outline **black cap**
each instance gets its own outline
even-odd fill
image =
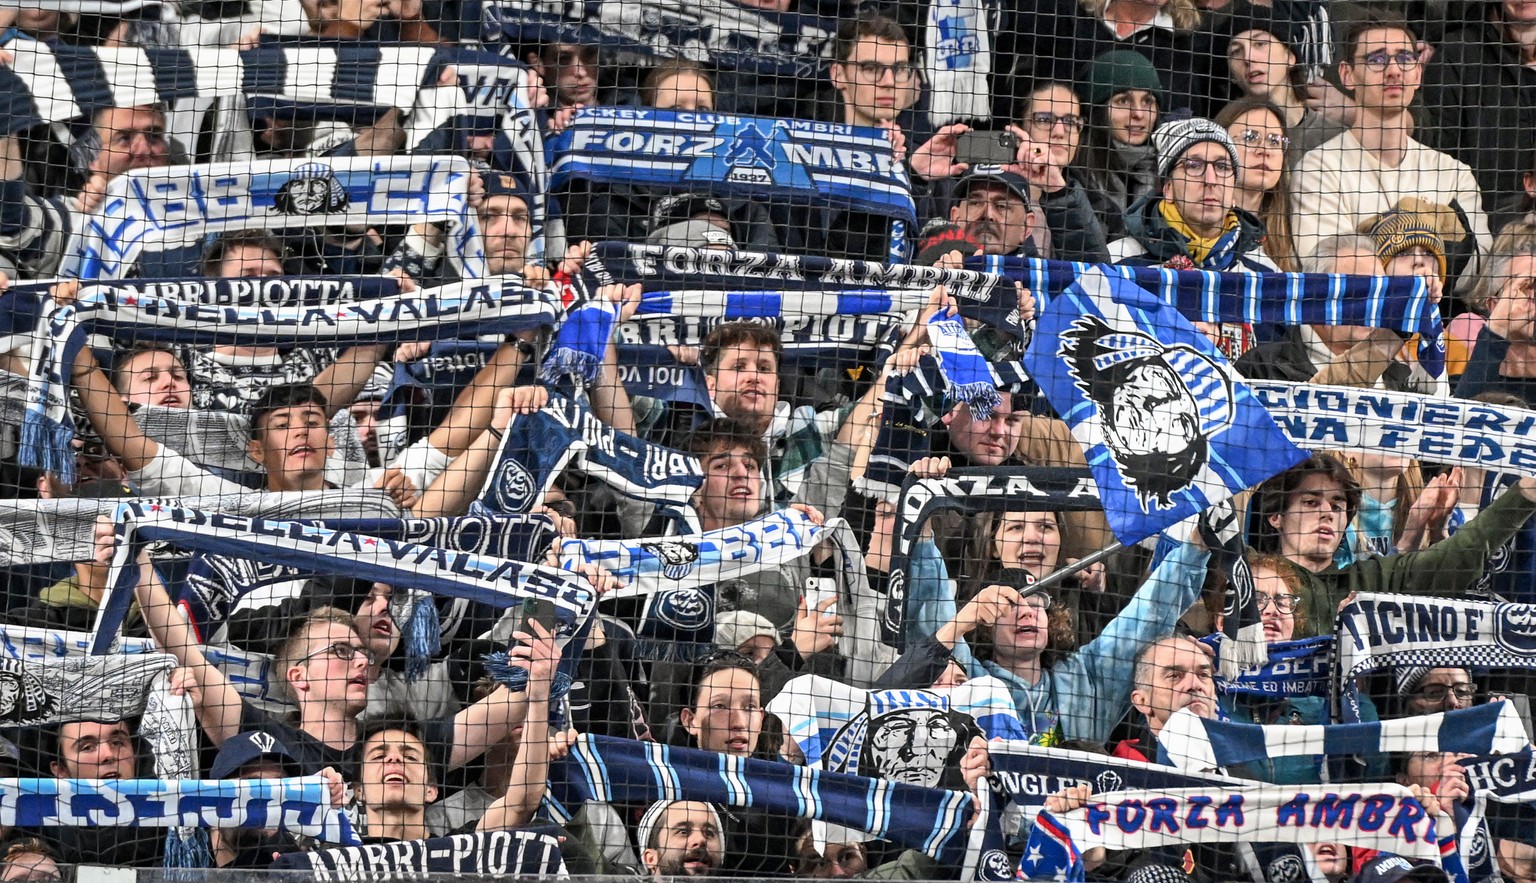
[[[1002,185],[1017,196],[1027,206],[1031,206],[1032,202],[1029,183],[1024,177],[995,165],[979,165],[974,167],[957,181],[955,191],[955,200],[963,199],[975,183],[994,183]]]
[[[1449,877],[1443,869],[1432,864],[1417,864],[1401,856],[1383,852],[1363,866],[1354,879],[1354,883],[1400,883],[1400,881],[1423,881],[1423,883],[1449,883]]]
[[[227,740],[218,752],[209,772],[212,779],[234,779],[240,769],[251,762],[262,759],[272,759],[282,765],[287,772],[298,773],[298,762],[280,739],[266,732],[242,732]]]

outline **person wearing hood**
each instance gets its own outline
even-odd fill
[[[1205,269],[1223,271],[1276,272],[1277,268],[1263,250],[1265,227],[1254,214],[1237,207],[1236,185],[1240,162],[1236,146],[1224,127],[1205,118],[1193,118],[1165,124],[1152,134],[1157,163],[1158,195],[1139,198],[1127,210],[1125,221],[1128,236],[1110,243],[1111,258],[1118,264],[1160,265],[1176,269]]]

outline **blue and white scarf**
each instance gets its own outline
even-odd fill
[[[864,690],[818,675],[803,675],[790,680],[766,706],[784,725],[785,735],[796,743],[808,764],[839,772],[857,772],[874,768],[887,759],[874,756],[881,752],[871,746],[867,733],[886,715],[925,716],[932,713],[957,714],[970,721],[987,740],[1024,738],[1024,730],[1006,684],[993,677],[976,678],[956,687],[924,690]],[[958,760],[967,747],[957,734],[953,760],[942,754],[935,756],[902,755],[917,765],[933,760],[924,768],[941,787],[964,787],[958,783]],[[953,733],[953,724],[943,724]]]
[[[602,0],[578,6],[554,6],[529,0],[493,0],[482,5],[482,40],[488,43],[506,43],[515,48],[531,44],[567,43],[653,58],[685,58],[698,60],[701,52],[713,67],[793,81],[819,78],[838,22],[812,15],[693,0],[669,0],[648,5],[643,15],[622,0]]]
[[[952,122],[966,122],[991,119],[992,97],[989,80],[992,69],[992,36],[999,26],[1000,9],[996,0],[929,0],[924,31],[928,77],[929,121],[935,129]]]
[[[943,864],[958,867],[964,862],[968,833],[966,824],[975,802],[969,793],[921,787],[783,763],[593,735],[581,735],[566,758],[551,765],[551,791],[567,807],[583,801],[642,804],[663,800],[692,800],[834,823],[931,855]]]
[[[637,316],[686,316],[696,313],[719,318],[773,317],[804,312],[836,314],[899,312],[922,308],[932,288],[943,284],[964,317],[998,328],[1022,341],[1024,334],[1013,281],[998,274],[904,264],[887,264],[822,256],[700,249],[605,242],[595,245],[594,258],[611,279],[624,284],[641,284],[646,293]]]
[[[568,310],[561,322],[554,345],[539,369],[539,382],[553,386],[561,383],[569,376],[582,388],[588,387],[597,381],[599,369],[604,359],[618,315],[617,307],[605,298],[589,298]]]
[[[1277,757],[1358,755],[1418,751],[1433,751],[1478,754],[1517,752],[1527,744],[1519,714],[1510,703],[1499,702],[1456,711],[1377,722],[1315,725],[1257,725],[1202,719],[1186,708],[1172,715],[1159,734],[1159,759],[1187,772],[1203,772]]]
[[[477,502],[487,512],[506,514],[525,512],[537,504],[568,463],[581,472],[598,479],[629,498],[666,505],[686,505],[704,478],[698,458],[613,429],[598,419],[582,401],[556,392],[544,408],[530,415],[516,415],[505,432],[497,453],[497,462],[488,475]]]
[[[1090,268],[1066,291],[1050,300],[1024,358],[1025,366],[1082,447],[1099,488],[1105,515],[1118,540],[1129,546],[1269,478],[1308,456],[1288,440],[1207,338],[1180,313],[1135,284]]]
[[[119,541],[96,626],[92,652],[106,653],[119,632],[137,576],[137,567],[131,564],[138,543],[161,540],[188,549],[266,560],[311,572],[340,574],[464,598],[503,609],[530,597],[552,601],[560,623],[558,633],[567,639],[586,623],[596,597],[584,579],[554,568],[293,523],[125,502],[118,510]]]
[[[741,197],[799,201],[890,217],[903,224],[915,223],[915,206],[905,165],[896,160],[887,134],[880,129],[839,124],[682,111],[602,107],[579,110],[566,130],[552,140],[552,186],[558,190],[569,179],[578,178],[600,183],[649,186]],[[901,248],[903,233],[897,223],[892,238],[892,250]]]
[[[470,166],[458,156],[337,157],[323,160],[263,160],[133,170],[113,180],[101,205],[84,223],[66,274],[89,280],[125,277],[146,248],[167,249],[199,244],[207,234],[249,229],[302,229],[322,226],[439,223],[448,226],[447,253],[460,278],[477,279],[486,273],[476,217],[468,202]]]
[[[949,398],[967,406],[974,420],[987,421],[1001,404],[1001,397],[998,391],[1000,380],[988,361],[978,350],[961,320],[941,314],[935,314],[927,322],[927,337],[935,355],[939,371],[945,382]]]
[[[1521,476],[1536,475],[1536,411],[1466,400],[1377,390],[1258,380],[1249,385],[1250,391],[1292,441],[1307,448],[1369,451]]]
[[[21,436],[21,463],[54,471],[71,483],[74,463],[67,380],[77,353],[91,330],[129,340],[192,344],[320,346],[345,345],[524,331],[554,324],[555,307],[550,294],[523,286],[514,276],[463,282],[411,294],[360,302],[276,308],[229,306],[142,296],[134,289],[120,290],[115,286],[85,286],[77,303],[56,308],[51,298],[42,299],[29,370],[28,408]]]
[[[1141,851],[1171,847],[1183,849],[1193,844],[1286,842],[1302,844],[1336,842],[1440,863],[1452,874],[1461,871],[1455,855],[1455,829],[1448,815],[1432,815],[1402,786],[1385,784],[1355,790],[1325,789],[1317,792],[1255,784],[1240,788],[1186,788],[1125,791],[1092,797],[1086,806],[1068,813],[1042,812],[1036,824],[1046,826],[1041,837],[1065,833],[1077,854],[1092,848]],[[1050,880],[1055,870],[1033,859],[1036,839],[1033,835],[1019,874],[1023,879]]]
[[[1338,623],[1338,672],[1344,688],[1343,715],[1348,720],[1360,719],[1357,677],[1382,668],[1427,670],[1436,667],[1532,670],[1536,668],[1536,605],[1474,601],[1460,599],[1360,593],[1351,604],[1340,611]]]
[[[373,115],[392,107],[410,110],[438,52],[432,46],[340,40],[279,41],[269,38],[263,45],[245,50],[199,45],[179,47],[92,47],[14,38],[4,46],[15,59],[0,76],[8,91],[7,114],[0,115],[0,125],[8,133],[44,123],[61,123],[87,117],[104,108],[170,104],[183,99],[222,97],[240,93],[303,112],[311,118],[357,118],[366,109]]]
[[[995,273],[1023,282],[1037,297],[1048,300],[1071,287],[1091,266],[1110,276],[1132,282],[1173,306],[1190,321],[1258,325],[1324,324],[1378,327],[1421,336],[1419,361],[1432,377],[1444,374],[1443,326],[1438,308],[1430,299],[1422,278],[1413,277],[1372,277],[1329,274],[1239,273],[1061,262],[1019,257],[978,257],[965,259],[965,267]]]
[[[1260,664],[1241,667],[1234,676],[1221,676],[1216,684],[1221,693],[1271,698],[1324,697],[1331,695],[1331,670],[1335,639],[1331,635],[1297,640],[1277,642],[1268,645],[1268,659]],[[1223,635],[1218,634],[1201,639],[1220,660],[1225,641]]]
[[[559,548],[562,566],[569,568],[582,563],[599,565],[627,584],[604,595],[615,598],[653,595],[658,592],[698,590],[727,579],[742,577],[795,560],[809,553],[832,527],[813,523],[801,510],[785,509],[739,525],[690,536],[627,540],[564,540]]]
[[[451,835],[447,837],[288,853],[279,856],[271,865],[274,870],[308,872],[314,880],[330,883],[360,883],[388,879],[411,879],[442,875],[465,875],[519,879],[565,879],[568,875],[560,847],[563,836],[542,830],[514,829]]]
[[[45,778],[0,779],[0,824],[9,827],[123,827],[276,828],[333,843],[358,843],[345,813],[331,807],[328,781],[320,776],[297,778],[218,780],[174,780],[140,779],[96,780]]]

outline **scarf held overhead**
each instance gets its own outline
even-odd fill
[[[127,503],[118,510],[120,540],[95,630],[94,653],[105,653],[120,630],[138,571],[131,564],[135,544],[147,541],[162,541],[193,550],[249,557],[320,573],[340,574],[464,598],[504,609],[526,598],[545,598],[554,604],[563,636],[573,633],[586,621],[595,597],[585,580],[559,569],[286,522]]]
[[[0,825],[38,827],[133,827],[278,828],[329,842],[354,843],[357,839],[345,814],[331,807],[328,781],[321,776],[298,778],[219,780],[184,780],[130,779],[108,780],[57,779],[0,779]]]
[[[866,832],[876,839],[886,839],[902,847],[920,850],[948,865],[959,866],[963,862],[968,833],[966,827],[975,799],[966,792],[929,788],[769,761],[644,742],[583,734],[572,747],[569,756],[553,765],[550,785],[557,798],[568,805],[580,801],[645,804],[661,800],[694,800],[824,821]]]
[[[146,246],[168,249],[200,244],[207,234],[246,229],[297,229],[323,226],[434,223],[448,225],[447,251],[456,272],[468,280],[485,276],[484,257],[475,214],[468,204],[470,166],[459,156],[401,156],[252,161],[130,170],[112,181],[98,210],[88,218],[80,235],[74,275],[86,280],[119,278],[128,274]]]

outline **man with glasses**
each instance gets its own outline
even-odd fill
[[[1479,692],[1468,669],[1455,667],[1401,669],[1399,679],[1399,695],[1403,716],[1425,715],[1470,708],[1474,703]]]
[[[958,182],[949,215],[950,221],[962,227],[967,235],[981,245],[981,250],[987,255],[1018,255],[1033,256],[1036,251],[1030,238],[1035,226],[1030,200],[1030,185],[1022,176],[995,166],[978,166]]]
[[[1396,209],[1404,198],[1417,198],[1461,212],[1463,227],[1475,237],[1478,251],[1485,252],[1491,241],[1480,190],[1470,168],[1448,154],[1433,149],[1411,138],[1416,123],[1410,108],[1424,75],[1417,36],[1402,23],[1369,19],[1348,30],[1341,46],[1340,77],[1345,88],[1352,90],[1359,109],[1351,129],[1305,154],[1292,177],[1296,246],[1302,258],[1312,253],[1324,237],[1356,231],[1367,219]]]
[[[1158,195],[1139,198],[1126,209],[1125,224],[1129,235],[1109,244],[1110,257],[1117,263],[1231,271],[1274,272],[1278,269],[1263,251],[1264,225],[1255,215],[1237,206],[1236,180],[1240,163],[1236,146],[1225,129],[1209,119],[1194,118],[1166,123],[1152,135],[1157,159]]]
[[[191,683],[186,686],[200,724],[212,744],[218,747],[242,732],[264,732],[281,741],[304,774],[315,774],[329,766],[354,782],[358,771],[355,750],[360,734],[359,714],[366,708],[372,671],[377,659],[351,613],[332,607],[321,607],[294,621],[273,662],[272,672],[280,695],[298,707],[296,719],[274,717],[245,701],[225,674],[205,657],[201,643],[154,570],[146,549],[138,554],[139,579],[135,591],[140,610],[157,645],[176,656]],[[491,746],[507,737],[527,716],[527,704],[503,686],[450,718],[423,722],[424,741],[451,770],[479,757]],[[117,542],[111,524],[103,521],[96,529],[97,561],[110,561]]]

